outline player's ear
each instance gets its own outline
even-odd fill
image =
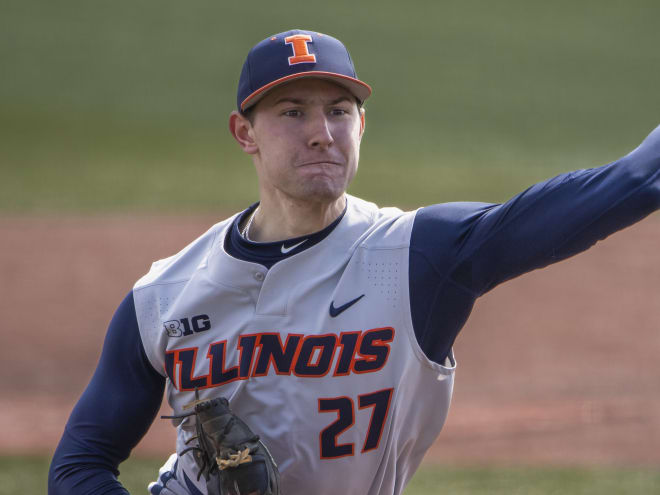
[[[366,123],[365,119],[365,115],[366,111],[363,107],[360,107],[359,111],[360,115],[360,136],[361,138],[364,132]]]
[[[229,128],[230,132],[243,151],[249,154],[256,154],[258,151],[258,147],[254,138],[254,133],[252,124],[247,117],[235,110],[231,112],[229,119]]]

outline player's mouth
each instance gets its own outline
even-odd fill
[[[317,165],[317,166],[330,165],[343,166],[343,163],[335,161],[329,160],[319,160],[317,161],[305,162],[297,166],[301,167]]]

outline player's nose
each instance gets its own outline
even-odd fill
[[[322,114],[313,115],[309,120],[308,137],[308,144],[311,148],[320,149],[327,149],[334,141],[329,121],[326,115]]]

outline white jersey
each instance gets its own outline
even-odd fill
[[[318,244],[276,263],[272,268],[234,258],[226,253],[223,242],[235,217],[220,222],[178,254],[159,262],[133,287],[136,313],[145,352],[154,368],[167,376],[167,398],[175,414],[184,413],[183,406],[193,401],[196,387],[202,399],[225,396],[233,409],[267,445],[280,469],[282,493],[289,495],[313,493],[320,495],[400,495],[445,422],[452,394],[454,362],[442,366],[429,360],[418,346],[411,320],[408,271],[409,249],[414,213],[391,208],[379,209],[374,204],[349,196],[346,214],[334,230]],[[203,478],[197,482],[197,468],[191,452],[179,457],[179,468],[201,493],[207,493]],[[177,452],[182,453],[195,428],[188,418],[178,425]]]

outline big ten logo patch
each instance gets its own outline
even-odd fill
[[[170,320],[163,323],[164,329],[169,337],[178,337],[190,335],[211,329],[211,325],[209,316],[205,314],[197,315],[190,318],[182,318],[178,320]]]
[[[308,44],[313,42],[311,35],[296,34],[285,38],[284,42],[292,47],[294,55],[288,58],[289,65],[293,65],[301,63],[316,63],[316,55],[309,53]]]

